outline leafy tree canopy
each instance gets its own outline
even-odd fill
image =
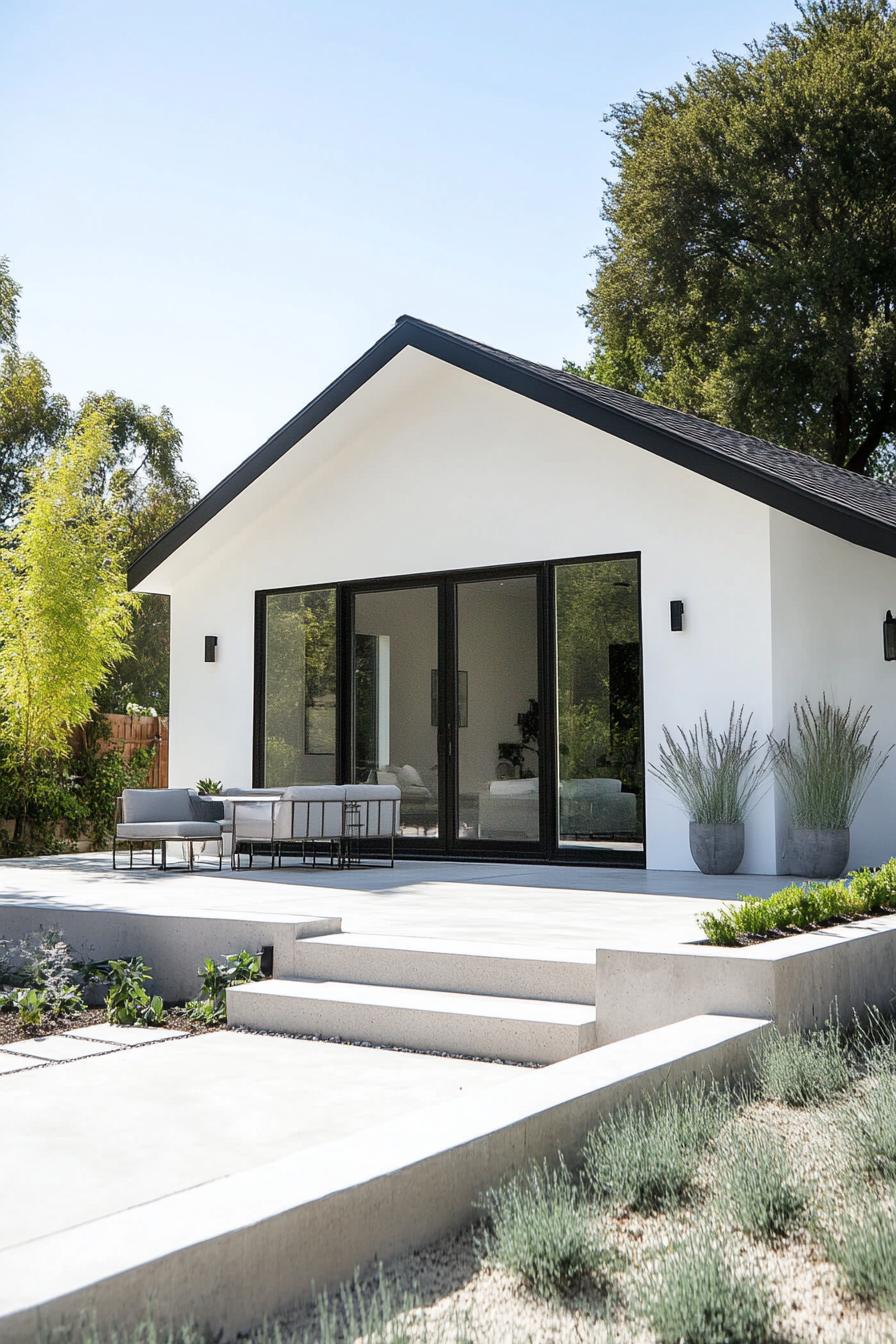
[[[126,653],[133,611],[139,600],[127,591],[125,569],[126,520],[107,497],[88,488],[110,452],[110,425],[99,409],[84,415],[77,428],[30,473],[23,514],[0,553],[0,736],[19,775],[21,808],[16,830],[19,839],[34,772],[46,758],[65,756],[69,749],[71,729],[88,719],[94,708],[96,691],[107,679],[113,666]]]
[[[608,240],[595,250],[598,273],[582,310],[593,336],[593,360],[582,372],[596,380],[764,437],[856,471],[892,475],[896,444],[896,16],[887,0],[806,0],[794,27],[778,25],[741,55],[718,53],[665,92],[646,92],[611,111],[617,176],[603,198]]]
[[[75,409],[62,394],[53,392],[48,371],[35,355],[20,351],[17,342],[19,289],[4,258],[0,258],[0,535],[14,527],[21,513],[29,474],[68,438],[96,425],[98,416],[104,426],[102,445],[85,486],[91,495],[106,500],[121,518],[123,554],[127,565],[196,502],[198,494],[194,480],[180,468],[182,437],[167,406],[157,412],[113,392],[88,393]],[[122,709],[130,699],[168,711],[168,602],[163,596],[145,595],[135,627],[131,653],[103,684],[99,706],[106,712]]]

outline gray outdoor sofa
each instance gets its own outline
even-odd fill
[[[161,850],[161,869],[168,870],[167,845],[180,844],[189,871],[195,870],[195,847],[212,845],[221,870],[226,845],[233,867],[240,868],[240,853],[248,853],[250,867],[259,852],[269,859],[272,868],[290,854],[315,863],[322,853],[335,867],[360,861],[362,845],[382,854],[394,865],[394,839],[399,825],[401,794],[396,786],[366,784],[301,786],[279,789],[234,789],[222,795],[202,796],[192,789],[125,789],[119,801],[113,840],[113,868],[118,868],[118,849],[126,845],[129,851],[129,869],[133,869],[134,846],[150,846],[153,867],[157,845]]]

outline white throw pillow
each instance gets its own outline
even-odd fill
[[[406,764],[398,768],[397,779],[400,788],[417,787],[424,787],[424,783],[421,776],[414,766]]]

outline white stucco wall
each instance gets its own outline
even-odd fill
[[[646,752],[653,759],[662,723],[690,725],[706,709],[714,720],[726,716],[732,700],[747,704],[763,732],[772,720],[769,509],[655,456],[408,348],[152,574],[144,587],[172,593],[171,783],[187,784],[206,774],[234,783],[251,778],[254,596],[257,589],[628,551],[641,552]],[[650,777],[647,781],[647,861],[652,867],[690,868],[686,818]],[[774,804],[770,796],[760,804],[749,829],[744,871],[771,871],[774,863]],[[675,597],[685,602],[685,631],[671,633],[668,602]],[[202,662],[202,636],[218,634],[218,661],[212,666]]]
[[[887,609],[896,607],[896,560],[865,550],[777,512],[772,512],[770,533],[772,572],[773,692],[775,732],[784,734],[792,717],[792,705],[806,695],[815,701],[824,693],[837,704],[867,705],[872,708],[871,730],[877,730],[879,744],[885,748],[896,742],[896,663],[883,660],[882,623]],[[850,865],[878,864],[896,853],[896,751],[868,792],[852,829]],[[787,816],[782,799],[778,801],[778,859],[786,843]]]

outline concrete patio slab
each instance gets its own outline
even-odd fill
[[[218,1032],[170,1042],[162,1049],[127,1049],[85,1060],[74,1069],[48,1068],[2,1079],[5,1149],[17,1155],[4,1174],[5,1203],[17,1213],[0,1224],[0,1249],[42,1238],[209,1182],[404,1117],[414,1111],[501,1084],[525,1071],[498,1065],[233,1032]],[[106,1122],[100,1123],[90,1097],[101,1098]],[[89,1044],[66,1039],[69,1047]]]
[[[148,1044],[165,1040],[172,1040],[184,1037],[189,1033],[166,1028],[119,1025],[113,1024],[99,1024],[94,1026],[72,1029],[63,1033],[66,1037],[79,1040],[101,1042],[123,1047]]]
[[[66,1062],[115,1051],[117,1047],[113,1045],[96,1041],[74,1040],[64,1034],[59,1034],[25,1040],[2,1047],[3,1053],[13,1054],[48,1062]]]
[[[341,918],[343,931],[530,946],[555,950],[687,942],[699,936],[695,916],[744,891],[764,896],[781,887],[781,878],[762,876],[709,877],[696,873],[511,864],[399,860],[394,867],[340,872],[291,868],[214,873],[163,873],[148,869],[113,873],[107,853],[4,861],[0,865],[0,927],[6,906],[39,908],[42,920],[61,919],[65,911],[82,910],[278,921],[308,920],[303,937],[338,932],[338,928],[313,927],[315,922]]]

